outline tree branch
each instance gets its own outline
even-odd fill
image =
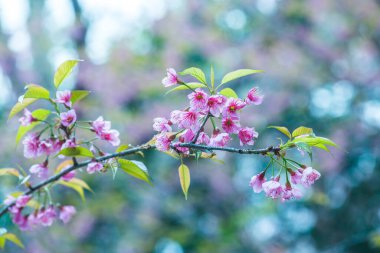
[[[113,158],[120,157],[137,153],[145,150],[156,149],[155,145],[144,144],[140,146],[135,147],[116,153],[99,157],[94,159],[85,161],[81,163],[76,163],[69,167],[41,182],[34,186],[30,186],[28,190],[22,193],[21,195],[28,195],[53,182],[57,181],[66,174],[70,172],[86,166],[94,160],[99,162],[108,160]],[[245,154],[260,154],[265,155],[271,153],[278,154],[280,148],[271,146],[267,148],[263,149],[241,149],[230,147],[216,147],[191,143],[180,143],[176,144],[172,144],[171,146],[174,150],[177,147],[185,147],[197,150],[204,150],[211,151],[216,150],[234,153]],[[7,213],[8,209],[13,206],[16,202],[12,202],[1,209],[0,213],[0,217]]]

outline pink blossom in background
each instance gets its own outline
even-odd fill
[[[308,187],[315,183],[314,182],[320,178],[321,174],[316,170],[311,167],[307,167],[303,172],[303,173],[302,177],[301,182],[303,186]]]
[[[57,91],[56,94],[56,103],[60,103],[65,105],[66,106],[70,108],[72,107],[71,96],[72,96],[71,91],[65,90],[67,91]]]
[[[171,116],[170,121],[174,124],[178,124],[180,122],[182,115],[184,112],[179,110],[175,110],[171,112]]]
[[[188,95],[188,99],[190,100],[190,105],[191,109],[196,111],[200,111],[204,110],[207,106],[208,99],[208,95],[201,89],[199,88],[194,91]]]
[[[241,128],[238,133],[238,136],[240,140],[240,145],[242,146],[245,144],[250,145],[254,145],[254,138],[256,138],[258,137],[258,133],[256,132],[254,128],[244,127],[245,128]]]
[[[210,138],[210,142],[209,145],[212,146],[219,147],[223,147],[227,145],[227,144],[231,139],[228,133],[221,133],[214,135]]]
[[[22,143],[23,143],[24,147],[24,156],[27,158],[34,158],[38,156],[39,140],[38,134],[36,133],[29,133],[24,139]]]
[[[224,130],[228,133],[233,134],[231,133],[237,134],[239,131],[240,127],[241,127],[239,122],[230,118],[223,118],[222,122],[222,126],[223,130]]]
[[[66,127],[70,127],[71,126],[76,122],[77,118],[75,110],[69,110],[68,112],[64,112],[60,114],[61,124]]]
[[[116,146],[118,146],[120,144],[119,133],[117,130],[112,129],[108,131],[102,133],[100,137],[103,140],[108,141],[111,145]]]
[[[262,96],[259,92],[259,90],[256,86],[249,91],[246,99],[245,100],[246,103],[249,104],[260,105],[262,103],[263,99],[263,94]]]
[[[170,140],[166,133],[164,133],[156,135],[156,146],[158,150],[163,151],[168,151],[170,148],[171,141]]]
[[[163,83],[164,87],[169,87],[175,85],[179,82],[177,73],[176,72],[173,68],[168,68],[167,71],[167,75],[162,81],[162,85]]]
[[[154,121],[153,128],[154,130],[160,132],[171,132],[172,130],[170,121],[166,119],[161,117],[158,117],[153,120],[153,123]]]
[[[39,221],[42,226],[50,226],[52,225],[54,221],[57,216],[57,215],[54,205],[53,207],[52,205],[45,209],[41,209],[38,213],[37,217]]]
[[[24,116],[19,119],[20,124],[23,126],[28,126],[33,122],[37,120],[32,116],[32,114],[28,109],[24,109]]]
[[[92,122],[92,128],[97,135],[101,135],[104,132],[110,130],[111,126],[111,122],[109,121],[104,121],[103,117],[101,116],[96,119],[96,120]]]
[[[220,95],[213,95],[211,96],[210,96],[207,102],[207,105],[209,109],[209,112],[215,117],[219,117],[222,112],[223,108],[224,105],[227,100],[228,99],[224,96]]]
[[[99,171],[103,169],[104,166],[103,165],[101,162],[94,162],[96,161],[89,163],[87,167],[87,172],[90,174],[92,174]]]
[[[44,163],[40,164],[36,164],[31,166],[29,170],[31,172],[29,173],[36,174],[38,177],[43,178],[47,178],[48,174],[48,168],[46,164]]]
[[[265,181],[266,181],[264,172],[261,173],[256,175],[252,177],[250,181],[249,186],[252,187],[252,188],[255,193],[259,193],[263,190],[263,186],[262,186]]]
[[[263,183],[262,186],[263,189],[267,196],[268,197],[275,199],[275,198],[279,198],[282,194],[283,188],[279,182],[279,178],[277,178]]]
[[[74,206],[63,206],[60,208],[59,219],[62,220],[64,224],[68,223],[71,219],[72,217],[76,212],[76,210]]]
[[[289,174],[290,172],[291,178],[291,182],[294,184],[300,184],[301,182],[301,180],[303,175],[303,171],[304,170],[300,169],[294,171],[290,169],[288,169]]]

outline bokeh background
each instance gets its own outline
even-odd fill
[[[123,143],[140,144],[152,136],[152,119],[157,116],[167,116],[171,110],[185,106],[185,92],[165,96],[161,82],[167,66],[180,70],[193,65],[208,71],[212,63],[220,80],[224,73],[240,68],[262,69],[266,72],[230,84],[242,97],[251,86],[259,86],[265,95],[265,103],[250,110],[244,118],[246,123],[255,127],[261,133],[255,147],[277,144],[280,135],[265,126],[282,125],[292,129],[300,125],[313,127],[316,134],[331,138],[341,146],[330,154],[316,153],[313,166],[321,171],[323,178],[298,201],[281,203],[266,199],[262,194],[254,194],[248,186],[249,178],[267,165],[263,157],[218,154],[226,164],[214,163],[210,161],[186,162],[192,170],[192,182],[189,199],[185,202],[177,177],[178,161],[157,152],[147,152],[144,160],[154,180],[154,188],[121,173],[113,181],[112,174],[83,176],[96,193],[87,193],[87,202],[83,203],[73,191],[63,189],[55,191],[55,198],[64,203],[76,203],[79,212],[68,226],[57,224],[50,228],[21,233],[4,218],[1,223],[20,236],[26,245],[25,251],[8,244],[5,252],[100,252],[134,253],[235,252],[297,253],[332,252],[380,252],[380,173],[379,169],[380,137],[380,1],[333,0],[246,0],[240,1],[204,0],[135,0],[131,1],[113,0],[0,0],[0,167],[21,166],[27,169],[30,163],[22,158],[22,149],[14,144],[18,124],[17,120],[7,121],[7,114],[27,83],[36,83],[53,90],[52,78],[55,69],[64,59],[79,58],[84,60],[62,88],[88,89],[94,92],[80,105],[81,118],[93,120],[100,114],[113,122],[113,126],[121,132]],[[2,178],[0,189],[3,198],[15,185],[15,180]]]

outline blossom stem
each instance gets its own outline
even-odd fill
[[[196,143],[196,140],[197,142],[199,136],[201,132],[203,127],[204,127],[208,120],[210,116],[210,114],[208,113],[205,118],[203,122],[202,123],[202,124],[196,134],[192,142],[192,143]]]

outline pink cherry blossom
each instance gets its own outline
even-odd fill
[[[170,121],[174,124],[178,124],[181,120],[181,116],[182,118],[183,111],[177,110],[175,110],[171,112],[171,116]]]
[[[111,128],[111,122],[109,121],[104,121],[102,116],[101,116],[96,119],[96,120],[92,122],[92,128],[97,135],[101,135],[102,133],[110,130]]]
[[[52,205],[45,209],[41,209],[38,213],[37,217],[39,221],[42,226],[50,226],[52,225],[54,221],[57,216],[56,210],[55,209]]]
[[[185,130],[179,138],[179,141],[183,143],[188,142],[194,141],[193,140],[195,136],[195,133],[190,129],[186,129],[188,130]]]
[[[36,164],[30,167],[29,171],[33,174],[37,174],[38,177],[43,178],[47,178],[48,174],[48,168],[45,162],[41,164]]]
[[[207,106],[208,99],[208,95],[201,89],[199,88],[194,91],[188,95],[188,99],[190,100],[190,108],[196,111],[200,111],[204,110]]]
[[[24,109],[24,116],[19,119],[20,124],[23,126],[28,126],[33,122],[37,120],[32,116],[32,114],[28,109]]]
[[[241,99],[235,98],[230,98],[226,101],[222,114],[223,112],[223,117],[229,117],[237,120],[238,118],[239,120],[239,116],[237,112],[245,107],[246,104]]]
[[[16,200],[15,205],[17,208],[21,208],[26,206],[29,201],[31,200],[32,196],[30,195],[23,195],[19,196]]]
[[[75,110],[70,110],[66,112],[64,112],[60,114],[61,124],[66,127],[69,127],[75,123],[77,118]]]
[[[28,227],[31,229],[40,223],[40,222],[37,216],[38,215],[37,212],[32,212],[34,213],[29,214],[27,218]]]
[[[256,86],[249,91],[246,99],[245,100],[246,103],[249,104],[260,105],[262,103],[263,99],[263,94],[262,96],[259,92],[259,90]]]
[[[61,147],[61,149],[70,148],[77,147],[77,144],[75,139],[70,139],[66,140]]]
[[[210,142],[210,137],[204,132],[200,132],[200,133],[196,142],[196,144],[203,144],[201,143],[208,145]]]
[[[300,199],[302,196],[302,192],[300,190],[296,188],[292,188],[292,186],[288,183],[287,183],[285,188],[283,188],[282,197],[282,199],[283,201],[293,199]]]
[[[231,139],[228,133],[219,133],[215,135],[214,135],[210,138],[210,142],[209,145],[212,146],[219,147],[223,147],[227,145],[227,144]]]
[[[291,178],[291,182],[294,184],[300,184],[302,179],[303,174],[303,170],[301,169],[293,171],[294,170],[288,169],[289,174],[290,172]]]
[[[240,123],[238,121],[234,120],[231,118],[223,118],[222,123],[222,128],[228,133],[235,133],[235,134],[239,132],[240,127]]]
[[[76,212],[76,210],[74,206],[63,206],[60,208],[59,219],[62,220],[64,224],[68,223],[71,219],[72,217]]]
[[[210,96],[207,102],[207,105],[209,109],[209,112],[215,117],[219,117],[223,109],[223,107],[227,99],[225,96],[221,95],[213,95],[211,96]]]
[[[69,181],[73,179],[75,177],[76,173],[75,171],[71,171],[67,173],[63,176],[62,177],[63,180],[65,181]]]
[[[154,130],[160,132],[171,132],[172,130],[171,125],[170,127],[171,123],[170,121],[166,119],[161,117],[158,117],[153,120],[153,123],[154,121],[153,128]]]
[[[50,155],[51,152],[53,147],[52,146],[51,142],[49,141],[51,140],[41,140],[38,147],[38,154],[41,155]]]
[[[303,172],[302,179],[301,177],[301,182],[303,186],[307,187],[311,186],[314,182],[320,178],[321,174],[316,170],[311,167],[307,167]]]
[[[164,87],[169,87],[175,85],[180,82],[179,81],[178,76],[176,72],[173,68],[168,68],[167,71],[167,75],[162,81],[162,85],[163,83]]]
[[[156,135],[156,148],[161,151],[168,151],[170,148],[171,141],[169,137],[168,137],[166,133],[164,133]]]
[[[180,128],[191,129],[196,130],[199,126],[199,124],[198,120],[200,116],[201,115],[197,112],[193,111],[189,110],[191,111],[185,111],[181,114],[181,118],[178,124],[178,125]]]
[[[20,212],[18,213],[13,215],[12,220],[14,224],[18,225],[19,229],[23,231],[27,230],[29,229],[27,216],[23,215],[20,210]]]
[[[112,145],[114,146],[118,146],[120,144],[119,133],[117,130],[112,129],[102,133],[100,136],[101,139],[107,141]]]
[[[33,158],[37,157],[39,153],[38,154],[39,142],[40,142],[37,133],[30,133],[25,137],[23,141],[24,149],[24,156],[27,158]]]
[[[240,140],[240,145],[242,146],[245,144],[250,145],[254,145],[254,138],[256,138],[258,137],[258,133],[256,132],[254,128],[244,127],[245,128],[241,128],[238,133],[238,136]]]
[[[65,105],[66,106],[70,108],[72,106],[71,97],[72,96],[71,91],[65,90],[67,91],[57,91],[56,94],[57,99],[56,100],[55,99],[56,103],[60,103]]]
[[[281,196],[282,192],[282,187],[280,183],[278,182],[279,178],[277,178],[263,183],[262,186],[263,189],[267,196],[273,199],[278,198]]]
[[[263,172],[261,173],[256,175],[252,177],[249,184],[252,188],[255,193],[260,193],[263,189],[263,183],[264,183],[266,179],[265,178],[265,173]]]
[[[92,174],[98,171],[101,171],[103,168],[104,167],[102,163],[101,162],[97,162],[95,161],[90,163],[89,163],[87,167],[87,172],[90,174]]]

